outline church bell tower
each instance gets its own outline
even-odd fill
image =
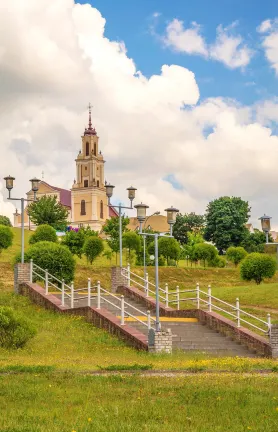
[[[99,147],[99,138],[95,129],[92,125],[91,114],[91,106],[89,103],[89,123],[82,136],[82,147],[76,159],[76,178],[71,190],[71,204],[72,208],[71,217],[73,226],[90,226],[92,230],[100,231],[107,218],[109,217],[108,202],[106,195],[106,191],[104,183],[104,160]]]

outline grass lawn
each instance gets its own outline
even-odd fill
[[[225,376],[217,374],[181,377],[177,378],[143,378],[135,375],[129,376],[124,375],[105,377],[73,374],[37,373],[38,374],[0,375],[0,404],[2,412],[0,416],[0,428],[2,432],[67,432],[135,432],[139,431],[160,432],[184,431],[199,432],[239,432],[243,431],[274,432],[278,431],[278,378],[274,376]]]

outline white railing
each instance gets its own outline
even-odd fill
[[[167,282],[165,285],[165,289],[159,287],[159,300],[167,307],[174,304],[179,311],[182,302],[193,302],[196,306],[197,309],[205,309],[211,312],[214,310],[218,311],[234,320],[238,327],[249,326],[258,330],[267,335],[270,335],[271,331],[271,317],[269,313],[267,315],[267,319],[264,320],[240,308],[239,298],[236,298],[236,301],[234,305],[224,301],[212,295],[210,284],[207,292],[200,290],[200,286],[197,282],[196,287],[197,288],[182,290],[181,291],[178,285],[174,291],[170,291]],[[152,288],[156,286],[149,281],[148,273],[145,279],[130,270],[130,266],[128,264],[127,268],[122,268],[122,275],[127,279],[127,286],[130,286],[131,282],[133,283],[135,287],[143,288],[146,297],[155,297],[156,293]]]
[[[30,264],[30,282],[33,284],[34,276],[44,283],[45,293],[48,296],[50,286],[61,293],[61,305],[65,307],[65,298],[70,299],[70,307],[74,309],[74,303],[87,298],[87,305],[90,307],[92,303],[92,299],[96,299],[97,309],[101,309],[101,302],[105,302],[109,304],[114,308],[120,312],[121,325],[125,325],[125,319],[130,317],[131,318],[150,329],[155,323],[155,319],[151,317],[150,311],[144,312],[127,302],[125,300],[124,296],[119,297],[101,287],[100,281],[98,281],[96,285],[92,286],[90,277],[88,280],[87,288],[74,289],[74,285],[73,281],[69,286],[65,283],[64,279],[60,280],[49,273],[47,269],[43,269],[37,265],[31,259]],[[135,312],[138,312],[140,317],[145,317],[146,322],[137,316]],[[131,308],[133,313],[129,312]],[[87,294],[82,295],[85,291]],[[96,290],[96,293],[91,291]]]

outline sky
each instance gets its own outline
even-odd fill
[[[145,202],[153,212],[172,205],[184,212],[204,213],[208,202],[223,195],[240,196],[249,202],[252,208],[250,222],[259,227],[258,219],[264,212],[272,216],[273,228],[278,229],[277,185],[278,181],[278,96],[277,91],[278,69],[278,8],[274,0],[257,1],[251,0],[203,0],[187,1],[143,0],[139,2],[106,0],[85,1],[63,0],[0,0],[0,170],[3,177],[8,174],[16,176],[14,194],[21,197],[29,190],[29,178],[44,176],[44,180],[55,186],[70,188],[75,176],[75,160],[80,148],[82,134],[88,118],[87,107],[90,101],[93,106],[93,123],[100,138],[100,148],[106,160],[105,175],[107,180],[115,185],[115,202],[127,203],[126,187],[133,185],[138,189],[136,200]],[[4,182],[0,182],[0,214],[12,215],[15,208],[7,199]]]

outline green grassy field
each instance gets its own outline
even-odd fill
[[[201,376],[191,376],[175,378],[146,378],[122,375],[106,377],[73,374],[37,373],[38,374],[0,375],[0,398],[2,411],[0,418],[0,431],[27,432],[87,432],[91,431],[104,432],[135,432],[139,431],[160,432],[184,431],[203,432],[227,431],[232,432],[254,431],[261,432],[276,432],[278,428],[278,378],[274,376],[239,377],[234,375],[224,376],[217,374]]]

